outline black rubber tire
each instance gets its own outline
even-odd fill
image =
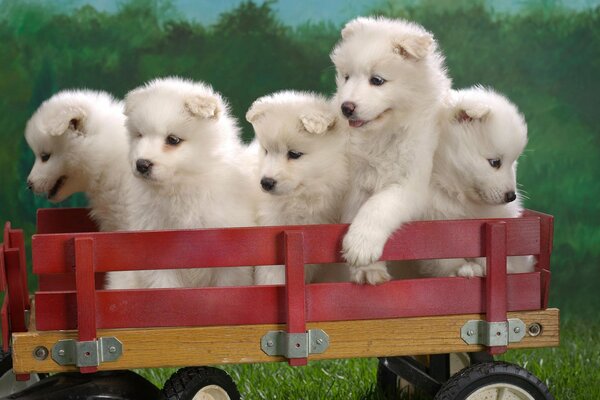
[[[12,369],[12,360],[10,351],[6,352],[4,350],[0,349],[0,376]]]
[[[395,373],[391,371],[380,361],[378,364],[376,379],[377,379],[377,386],[380,392],[384,397],[386,399],[398,399],[400,390],[398,386],[398,377]]]
[[[224,371],[220,369],[211,367],[186,367],[180,369],[169,378],[165,383],[163,389],[163,394],[167,400],[192,400],[195,394],[201,389],[210,385],[216,385],[223,389],[228,395],[231,400],[240,400],[240,395],[236,385],[229,375]]]
[[[525,391],[529,394],[536,400],[554,400],[546,385],[530,372],[514,364],[503,362],[488,362],[473,365],[464,369],[453,376],[443,385],[435,396],[434,400],[463,400],[476,391],[488,385],[503,383],[513,385]]]

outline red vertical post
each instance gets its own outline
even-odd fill
[[[26,255],[25,248],[24,236],[22,230],[10,230],[9,233],[10,238],[11,246],[18,249],[20,253],[20,271],[22,279],[23,291],[25,308],[30,310],[30,303],[27,273]]]
[[[507,322],[507,278],[506,255],[506,225],[504,221],[487,223],[485,227],[486,237],[486,263],[487,267],[486,286],[486,322]],[[500,354],[506,352],[507,346],[492,346],[487,350],[491,354]]]
[[[5,295],[0,313],[1,317],[2,335],[2,348],[4,352],[9,352],[10,330],[9,316],[8,305],[8,295]],[[7,288],[6,279],[6,273],[4,255],[4,245],[0,243],[0,290],[4,292]]]
[[[94,250],[94,243],[92,238],[75,238],[75,264],[77,309],[78,331],[78,341],[91,341],[96,339],[96,304],[95,281]],[[98,371],[96,366],[82,367],[79,369],[83,373],[90,373]]]
[[[305,285],[303,234],[301,231],[284,231],[284,238],[285,263],[286,273],[286,287],[287,317],[288,333],[306,333]],[[290,366],[302,366],[307,364],[307,358],[295,358],[288,361]]]
[[[548,306],[549,290],[551,273],[550,270],[550,260],[553,242],[553,217],[546,215],[540,215],[540,255],[539,253],[536,269],[540,271],[541,275],[541,301],[542,309],[546,309]]]
[[[9,314],[10,328],[11,332],[26,332],[25,313],[25,306],[23,300],[23,286],[21,283],[21,276],[19,268],[20,259],[19,258],[19,251],[16,249],[4,249],[4,256],[7,284],[7,295],[9,299]]]

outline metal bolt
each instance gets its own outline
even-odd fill
[[[35,348],[33,354],[34,358],[41,361],[46,359],[49,353],[48,349],[46,347],[42,346],[39,346]]]
[[[318,338],[316,341],[317,344],[321,345],[323,343],[323,339],[322,338]]]
[[[521,329],[520,331],[520,327],[515,327],[513,331],[517,334],[520,333]]]
[[[267,347],[273,347],[274,344],[272,340],[268,340],[266,344],[267,344]]]
[[[467,332],[467,336],[472,336],[474,335],[474,331],[472,330],[470,330]]]
[[[65,351],[64,349],[60,349],[58,352],[58,356],[63,357],[65,355]]]
[[[542,329],[542,326],[538,323],[531,323],[533,324],[529,325],[528,330],[529,335],[533,337],[537,336],[541,333]]]
[[[116,351],[116,347],[114,346],[110,346],[108,350],[110,354],[111,353],[115,353]]]

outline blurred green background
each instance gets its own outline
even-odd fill
[[[131,89],[154,77],[174,75],[207,81],[228,98],[248,140],[253,133],[243,117],[253,99],[280,89],[312,90],[331,95],[335,89],[334,70],[328,56],[345,21],[357,15],[383,15],[413,19],[434,32],[445,54],[456,89],[478,84],[489,85],[509,96],[525,114],[529,126],[530,142],[519,166],[519,181],[527,196],[526,207],[556,215],[551,305],[562,307],[563,318],[596,319],[600,301],[600,119],[598,94],[600,90],[600,2],[518,1],[357,1],[307,2],[175,1],[30,1],[2,0],[0,8],[0,221],[11,220],[14,226],[25,228],[28,234],[34,232],[35,208],[53,206],[28,192],[24,183],[34,159],[23,138],[24,123],[41,102],[59,90],[80,87],[104,90],[121,97]],[[86,201],[80,195],[59,206],[82,206]]]

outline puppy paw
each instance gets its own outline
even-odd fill
[[[486,274],[482,266],[476,263],[472,262],[467,262],[460,267],[456,273],[456,276],[469,278],[478,277],[482,277]]]
[[[385,241],[380,244],[371,237],[364,235],[357,231],[350,229],[344,238],[343,243],[343,256],[349,265],[354,266],[367,266],[376,262],[381,256],[383,252],[383,248]]]
[[[363,284],[378,285],[389,281],[391,277],[388,272],[385,263],[379,262],[371,265],[360,267],[355,267],[351,268],[351,277],[352,281],[358,284]]]

